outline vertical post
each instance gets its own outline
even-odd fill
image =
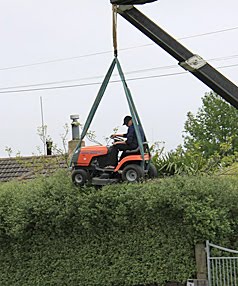
[[[198,243],[200,244],[196,244],[195,249],[196,269],[197,267],[197,279],[206,280],[207,278],[207,268],[206,263],[207,265],[206,256],[205,245],[202,243]]]
[[[44,120],[43,107],[43,103],[42,98],[40,95],[40,99],[41,113],[42,129],[43,142],[44,146],[43,145],[44,151],[44,155],[46,155],[46,138],[45,129]]]
[[[207,265],[208,281],[208,285],[211,286],[211,274],[210,259],[210,247],[208,239],[206,242],[206,249],[207,261]]]

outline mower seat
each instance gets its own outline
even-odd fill
[[[126,150],[125,153],[126,155],[139,154],[140,154],[140,150],[139,145],[136,149],[130,150]],[[144,152],[148,152],[148,142],[143,142]]]
[[[135,148],[137,149],[127,150],[125,152],[126,155],[139,154],[140,152],[140,148],[139,147]]]

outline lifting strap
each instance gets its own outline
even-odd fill
[[[137,111],[130,91],[127,85],[121,66],[117,57],[115,56],[112,62],[100,88],[96,98],[92,106],[88,116],[82,132],[80,140],[76,147],[73,155],[71,159],[70,166],[72,166],[72,162],[74,162],[77,160],[78,154],[80,151],[81,145],[83,140],[87,133],[92,121],[95,114],[104,94],[111,77],[115,67],[116,65],[123,85],[126,96],[130,111],[132,119],[136,134],[141,156],[142,156],[142,164],[144,168],[144,148],[141,136],[140,127],[144,131],[140,120]]]
[[[117,66],[120,77],[123,84],[130,111],[133,123],[135,130],[138,143],[140,151],[140,153],[142,157],[143,166],[144,168],[144,148],[141,136],[140,129],[138,128],[142,128],[143,133],[144,133],[139,117],[134,103],[133,100],[130,90],[127,85],[122,69],[118,59],[116,59],[117,61]]]
[[[112,17],[113,17],[112,21],[113,27],[112,26],[113,36],[113,43],[114,51],[114,55],[116,58],[118,54],[117,39],[117,5],[112,5]]]

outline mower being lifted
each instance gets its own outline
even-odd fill
[[[109,169],[105,167],[107,161],[107,157],[110,151],[110,147],[104,146],[94,146],[82,147],[78,155],[77,159],[73,165],[72,179],[75,185],[82,186],[86,184],[100,186],[120,182],[138,182],[146,177],[149,178],[153,178],[157,177],[157,171],[154,165],[150,163],[151,157],[149,150],[148,143],[143,143],[144,149],[144,162],[138,148],[134,150],[130,150],[126,151],[126,157],[119,161],[119,162],[115,169]]]
[[[144,178],[144,177],[153,178],[157,176],[157,170],[151,162],[151,156],[148,143],[142,141],[140,130],[145,134],[137,111],[130,91],[128,87],[121,67],[118,58],[115,56],[105,77],[90,111],[85,124],[78,144],[71,159],[70,165],[72,168],[72,180],[77,185],[82,186],[88,183],[93,185],[100,186],[123,181],[128,182],[137,182]],[[108,162],[108,156],[110,151],[110,147],[104,146],[95,146],[83,147],[81,146],[84,138],[87,134],[88,130],[103,96],[110,79],[116,65],[125,91],[125,93],[130,111],[133,124],[138,145],[138,149],[125,151],[126,153],[114,169],[105,168]],[[117,140],[121,141],[123,139],[113,138]]]

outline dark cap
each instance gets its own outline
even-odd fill
[[[132,117],[130,116],[126,116],[124,119],[123,125],[127,125],[130,120],[132,120]]]

